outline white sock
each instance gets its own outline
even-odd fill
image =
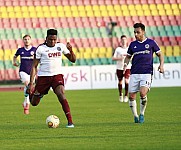
[[[146,96],[142,98],[140,98],[140,114],[144,115],[145,110],[147,105],[147,96]]]
[[[138,117],[137,111],[137,107],[136,100],[130,101],[129,99],[129,105],[131,109],[134,116],[137,117]]]
[[[24,94],[25,98],[23,104],[25,107],[27,102],[29,105],[30,103],[29,96],[30,95],[26,93],[27,87],[25,85],[24,90]]]

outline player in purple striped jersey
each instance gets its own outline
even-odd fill
[[[153,71],[153,53],[155,53],[159,58],[160,66],[159,64],[158,70],[160,73],[164,73],[164,69],[163,67],[164,63],[164,59],[160,49],[159,47],[154,40],[145,37],[145,28],[144,24],[140,23],[136,23],[133,27],[134,27],[134,33],[136,40],[130,43],[128,50],[127,55],[124,62],[124,71],[125,71],[128,64],[131,58],[132,58],[132,63],[130,80],[129,85],[129,105],[131,109],[134,116],[134,119],[135,123],[143,123],[144,121],[144,113],[146,108],[147,102],[147,94],[149,91],[151,86]],[[136,96],[137,92],[140,92],[140,114],[138,118],[137,109]]]
[[[19,72],[20,79],[25,86],[24,89],[24,94],[25,98],[23,103],[24,113],[25,114],[29,114],[29,107],[30,105],[29,96],[26,92],[26,90],[30,80],[30,74],[32,66],[34,56],[36,49],[36,47],[33,47],[31,41],[31,36],[29,35],[25,35],[23,38],[24,47],[19,48],[16,52],[13,59],[13,65],[17,67],[19,66],[17,62],[17,57],[20,56],[20,61],[21,61],[20,65]]]

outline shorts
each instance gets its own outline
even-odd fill
[[[123,70],[119,70],[117,69],[116,71],[117,77],[119,81],[123,79],[123,77],[127,79],[129,79],[130,75],[130,69],[126,69],[125,74],[123,74]]]
[[[64,87],[64,79],[62,74],[57,74],[59,75],[49,76],[38,76],[37,81],[35,87],[35,94],[38,95],[44,95],[48,94],[49,89],[52,87],[53,91],[55,91],[56,87],[60,85],[63,85]]]
[[[29,84],[30,78],[30,74],[29,76],[26,72],[20,71],[19,73],[20,79],[22,82],[23,83],[27,82],[27,80]]]
[[[140,91],[140,87],[146,87],[150,90],[152,79],[152,75],[150,74],[131,74],[129,84],[129,89],[128,87],[129,93],[134,93]]]

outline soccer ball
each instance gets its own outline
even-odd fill
[[[58,127],[60,122],[59,118],[55,115],[51,115],[46,118],[46,123],[49,128],[57,128]]]

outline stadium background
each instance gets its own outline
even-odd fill
[[[12,65],[12,58],[18,47],[22,46],[22,36],[26,34],[31,34],[33,45],[36,46],[44,42],[47,28],[56,28],[59,32],[59,40],[64,43],[69,39],[74,48],[74,52],[76,53],[77,59],[75,64],[70,63],[63,57],[63,66],[70,66],[74,65],[76,66],[109,65],[114,64],[111,58],[114,50],[118,44],[119,37],[123,34],[127,35],[130,41],[134,39],[133,30],[133,24],[136,22],[143,22],[146,26],[146,33],[147,37],[155,39],[159,45],[164,54],[165,59],[165,63],[181,63],[181,49],[180,45],[181,39],[181,0],[98,0],[41,0],[37,1],[33,0],[0,0],[0,78],[1,83],[15,82],[19,81],[18,69]],[[155,56],[154,63],[158,62]]]

